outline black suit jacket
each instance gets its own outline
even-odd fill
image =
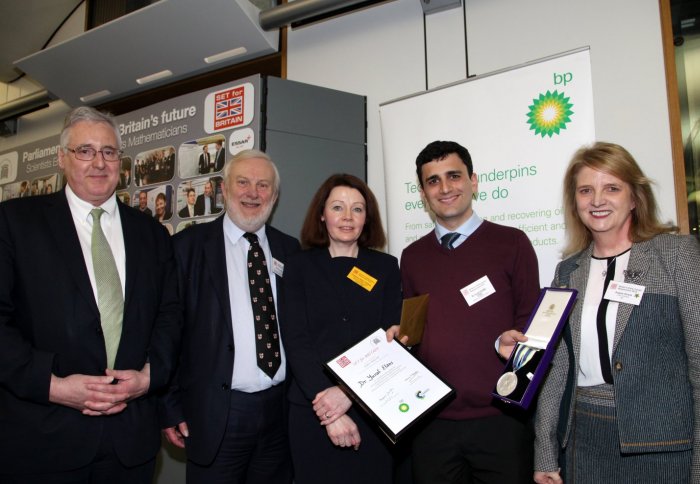
[[[381,327],[385,329],[400,322],[402,298],[398,262],[394,256],[373,250],[360,248],[357,259],[333,260],[326,248],[301,251],[291,257],[286,267],[286,282],[284,308],[280,323],[287,358],[294,376],[288,397],[292,403],[309,406],[318,392],[338,384],[323,371],[324,363]],[[370,292],[345,277],[353,265],[378,280]]]
[[[205,215],[204,211],[205,211],[205,194],[200,194],[197,198],[195,203],[194,210],[194,216],[200,216]],[[211,215],[218,214],[222,209],[215,206],[215,201],[214,197],[210,197],[211,205]]]
[[[186,442],[187,458],[201,465],[212,463],[224,435],[228,416],[235,349],[233,338],[223,227],[224,217],[220,218],[209,223],[190,227],[174,236],[174,243],[180,292],[184,307],[184,321],[183,344],[179,366],[173,387],[163,402],[163,428],[172,427],[183,421],[187,422],[190,435]],[[284,264],[289,256],[300,248],[297,240],[267,225],[266,232],[273,257]],[[282,314],[283,279],[276,275],[278,313]]]
[[[187,205],[186,205],[178,212],[178,216],[181,218],[190,218],[189,210]],[[195,214],[193,216],[197,214],[195,212]]]
[[[214,171],[218,172],[222,169],[225,163],[225,149],[222,147],[217,153],[215,156],[215,162]]]
[[[204,174],[209,173],[209,168],[210,154],[208,153],[202,153],[199,157],[199,172],[200,174]]]
[[[131,180],[131,176],[126,176],[126,174],[122,173],[120,173],[118,187],[117,185],[117,190],[126,189],[130,184]]]
[[[48,402],[51,373],[63,378],[73,374],[103,375],[107,364],[99,313],[65,192],[61,191],[47,196],[8,201],[0,204],[0,433],[0,472],[53,472],[87,465],[95,455],[102,433],[107,430],[113,436],[115,453],[127,467],[153,459],[160,446],[155,393],[167,385],[175,365],[180,335],[181,309],[176,292],[175,266],[168,232],[149,217],[118,202],[123,231],[126,257],[125,303],[122,335],[115,363],[115,369],[141,369],[148,360],[151,366],[150,393],[129,403],[124,411],[114,416],[96,417],[84,416],[79,411]]]

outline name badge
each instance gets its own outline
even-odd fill
[[[371,276],[360,269],[354,266],[351,271],[348,273],[347,278],[354,282],[369,292],[373,289],[377,281],[377,279]]]
[[[284,267],[284,263],[280,262],[280,261],[273,257],[272,260],[272,269],[273,273],[280,277],[283,277]]]
[[[645,288],[644,286],[623,282],[611,281],[605,294],[604,298],[611,301],[636,305],[640,304]]]
[[[496,292],[496,291],[489,279],[487,275],[468,285],[460,290],[468,305],[471,306],[492,294]]]

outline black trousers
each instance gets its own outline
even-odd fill
[[[227,426],[225,435],[214,462],[207,466],[201,466],[188,460],[186,470],[187,484],[288,484],[292,482],[292,470],[287,431],[286,404],[283,386],[280,385],[258,393],[246,393],[232,390]]]
[[[412,450],[412,459],[414,479],[415,484],[509,484],[532,483],[533,471],[533,431],[527,423],[505,415],[457,421],[441,419],[436,419],[430,423],[414,439]]]
[[[91,463],[86,466],[72,470],[52,473],[13,475],[4,475],[0,468],[0,483],[5,484],[121,484],[125,483],[134,484],[151,484],[154,476],[156,461],[155,457],[146,463],[133,467],[126,467],[119,461],[114,452],[111,437],[107,426],[104,426],[104,431],[96,454]]]

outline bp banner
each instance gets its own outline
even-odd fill
[[[456,140],[469,150],[478,179],[478,191],[474,194],[473,209],[484,219],[518,228],[529,236],[539,259],[541,284],[550,284],[564,240],[561,188],[564,171],[574,151],[595,138],[589,49],[585,48],[513,68],[473,78],[424,93],[406,97],[382,104],[380,110],[386,181],[389,251],[397,257],[408,244],[432,230],[433,220],[422,199],[415,171],[415,157],[429,143],[435,140]]]

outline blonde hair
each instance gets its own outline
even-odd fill
[[[635,206],[632,212],[632,222],[630,228],[630,239],[634,242],[646,241],[661,233],[677,232],[677,227],[670,223],[663,224],[659,221],[657,204],[651,187],[652,183],[644,174],[630,153],[620,145],[604,142],[597,142],[592,145],[580,148],[573,156],[566,171],[563,184],[563,202],[567,236],[566,244],[562,252],[564,257],[581,251],[588,247],[592,241],[592,234],[582,222],[577,212],[576,199],[577,174],[585,167],[612,175],[629,185]]]

